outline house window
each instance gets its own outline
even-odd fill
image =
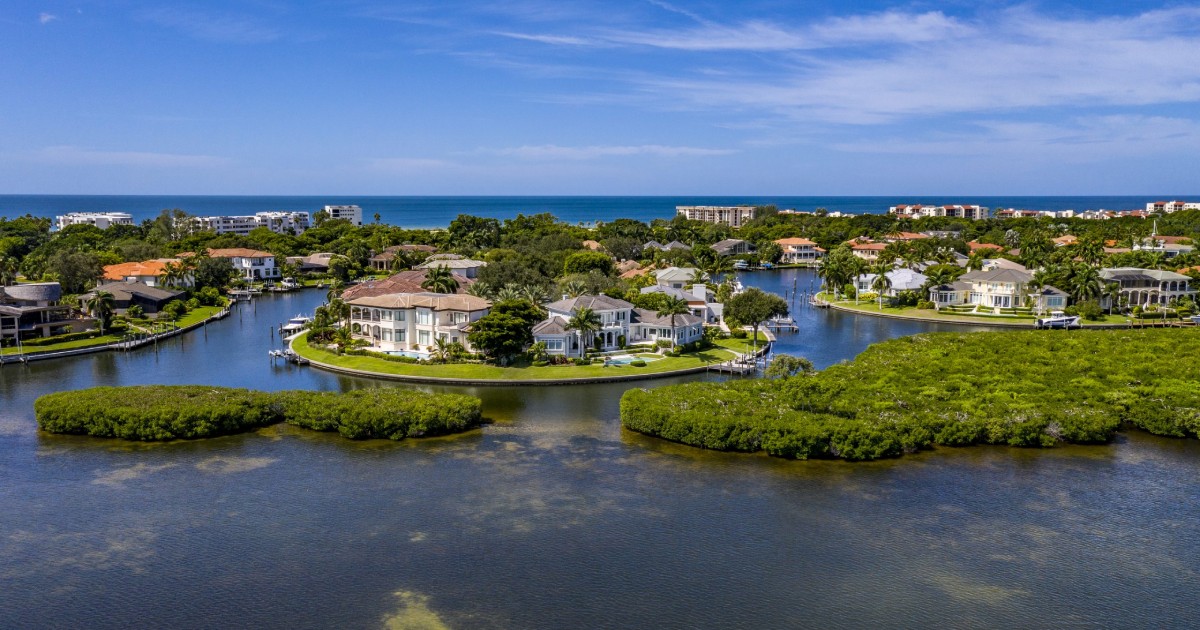
[[[395,333],[395,341],[400,342],[406,342],[406,330],[396,330]]]
[[[429,345],[431,336],[429,331],[418,331],[418,343],[422,345]]]
[[[384,328],[382,332],[382,337],[383,341],[388,341],[388,342],[392,341],[392,330]]]
[[[431,312],[427,310],[417,310],[417,325],[427,325],[431,324],[432,317],[431,316]]]
[[[406,311],[401,310],[395,312],[395,321],[402,322],[406,321]]]
[[[383,321],[393,321],[393,311],[387,310],[381,311]]]
[[[563,341],[560,339],[554,339],[552,340],[546,340],[545,342],[547,351],[563,351]]]

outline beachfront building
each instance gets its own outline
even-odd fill
[[[327,205],[322,208],[329,216],[331,220],[339,219],[348,221],[353,225],[358,226],[362,226],[362,210],[360,206],[356,205]]]
[[[906,204],[889,207],[889,213],[904,218],[944,217],[963,218],[973,220],[980,220],[988,218],[989,213],[987,208],[979,205],[963,205],[959,204],[939,205]]]
[[[196,230],[203,231],[212,231],[218,234],[236,234],[245,236],[255,229],[264,228],[279,234],[301,234],[310,227],[310,217],[309,212],[271,211],[258,213],[251,215],[193,217],[189,219]]]
[[[416,293],[393,293],[355,297],[345,300],[351,309],[350,324],[353,337],[369,341],[373,350],[385,352],[402,353],[423,358],[427,356],[439,339],[447,344],[459,343],[472,352],[467,337],[468,325],[488,314],[491,304],[487,299],[469,295],[420,292]]]
[[[106,229],[115,225],[134,225],[132,215],[124,212],[75,212],[56,217],[56,226],[60,230],[70,225],[92,225],[101,229]]]
[[[129,262],[111,265],[103,266],[102,280],[110,282],[141,282],[147,286],[154,287],[162,285],[164,276],[167,272],[168,265],[181,263],[179,259],[173,258],[162,258],[139,262]],[[176,285],[189,287],[194,284],[193,275],[189,272],[174,281]]]
[[[61,285],[57,282],[42,282],[11,285],[0,288],[0,340],[7,339],[45,337],[63,333],[82,332],[95,327],[95,319],[75,315],[75,310],[70,304],[61,304],[62,294]]]
[[[669,316],[660,317],[655,312],[638,308],[626,301],[602,295],[587,295],[574,298],[568,298],[546,305],[548,317],[533,328],[534,341],[545,343],[548,353],[570,357],[579,357],[598,346],[601,351],[618,350],[622,343],[655,345],[659,339],[669,340],[674,344],[689,343],[703,338],[703,320],[695,314],[675,315],[673,324]],[[583,336],[569,327],[569,321],[579,310],[589,308],[601,319],[600,331]]]
[[[890,270],[884,274],[890,281],[890,286],[882,294],[886,297],[894,297],[899,293],[905,291],[920,291],[924,286],[927,280],[925,275],[907,268]],[[875,292],[874,284],[878,274],[868,273],[857,276],[854,282],[855,289],[859,293]]]
[[[275,265],[275,257],[272,253],[246,248],[228,248],[224,249],[208,249],[208,255],[213,258],[224,258],[229,259],[240,277],[247,282],[253,282],[279,279],[281,275],[280,271]]]
[[[737,228],[754,219],[756,215],[756,208],[752,206],[676,206],[677,214],[691,220],[727,225]]]
[[[826,250],[818,246],[815,242],[805,238],[796,237],[775,240],[774,242],[781,247],[783,253],[780,262],[784,264],[810,264],[819,261],[824,255]]]
[[[1128,306],[1165,305],[1178,298],[1192,296],[1198,292],[1191,285],[1191,277],[1174,272],[1162,270],[1134,268],[1104,268],[1099,273],[1106,282],[1119,284],[1121,301]],[[1108,306],[1106,296],[1104,306]]]
[[[1160,213],[1167,214],[1179,211],[1190,210],[1200,210],[1200,202],[1168,201],[1158,201],[1146,203],[1146,212]]]

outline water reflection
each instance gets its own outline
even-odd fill
[[[1200,445],[1129,433],[1115,445],[1041,450],[986,447],[929,451],[898,460],[853,464],[837,461],[791,462],[762,456],[710,452],[631,434],[619,428],[617,403],[623,390],[663,382],[562,387],[440,387],[378,382],[269,363],[270,323],[313,309],[322,296],[312,292],[262,298],[252,310],[154,349],[0,368],[0,618],[10,627],[374,627],[411,621],[471,628],[678,627],[1143,625],[1186,626],[1200,562]],[[48,391],[102,384],[199,383],[269,389],[347,390],[371,385],[478,394],[492,423],[468,434],[417,441],[354,441],[286,426],[198,442],[138,444],[36,433],[31,402]],[[808,356],[821,366],[848,358],[878,339],[929,329],[927,325],[798,308],[799,333],[780,337],[780,350]],[[777,289],[804,284],[804,270],[748,276],[746,281]]]

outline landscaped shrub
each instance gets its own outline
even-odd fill
[[[544,367],[550,364],[548,363],[550,362],[543,360],[537,360],[539,361],[534,361],[530,364],[534,367]]]
[[[648,364],[645,360],[639,359],[635,359],[631,361],[630,360],[629,365],[633,367],[644,367]]]
[[[873,345],[855,359],[814,374],[781,379],[698,383],[626,391],[621,402],[621,422],[629,429],[704,448],[741,451],[758,451],[789,458],[838,457],[851,460],[891,457],[937,445],[1001,444],[1026,447],[1043,447],[1063,443],[1103,443],[1111,441],[1123,423],[1161,435],[1200,436],[1200,386],[1190,362],[1200,353],[1200,335],[1181,330],[1092,331],[1051,335],[1036,331],[917,335]]]
[[[480,424],[480,399],[459,394],[431,394],[396,388],[371,388],[344,393],[300,391],[270,393],[241,389],[193,385],[185,386],[102,387],[44,395],[35,401],[35,412],[40,429],[53,433],[81,434],[144,441],[203,438],[241,432],[283,421],[314,430],[335,431],[350,439],[421,437],[465,430]]]

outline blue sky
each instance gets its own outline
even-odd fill
[[[786,1],[707,2],[526,0],[507,2],[294,2],[259,0],[192,2],[10,0],[0,5],[0,143],[0,193],[125,194],[241,194],[918,195],[1183,194],[1200,192],[1200,4],[1131,2],[878,2]]]

